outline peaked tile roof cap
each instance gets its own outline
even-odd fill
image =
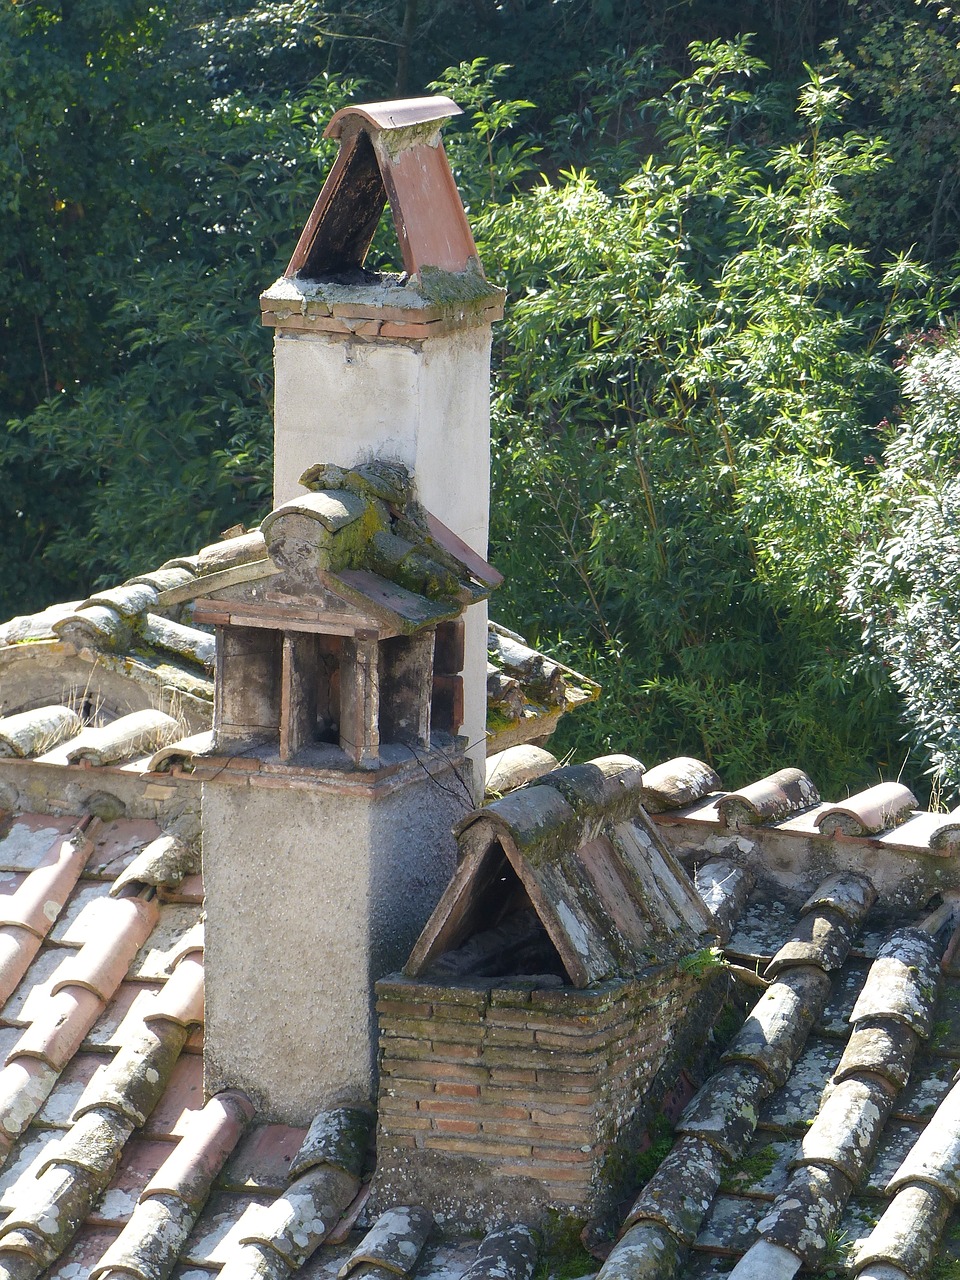
[[[335,113],[324,130],[323,137],[328,138],[340,138],[346,121],[357,118],[378,131],[388,131],[407,128],[429,122],[442,122],[462,113],[462,109],[450,98],[442,95],[429,96],[346,106]]]
[[[11,661],[3,686],[11,715],[0,716],[0,759],[38,759],[45,763],[106,767],[139,764],[143,772],[168,772],[189,768],[193,757],[209,751],[216,636],[176,619],[191,616],[195,600],[220,588],[278,572],[260,529],[225,539],[130,582],[135,585],[147,578],[158,588],[158,614],[121,615],[103,603],[113,622],[99,629],[88,627],[91,616],[85,601],[68,603],[0,625],[0,664]],[[528,647],[517,635],[490,622],[491,657],[498,666],[497,683],[488,682],[488,752],[551,735],[563,714],[599,697],[600,685]],[[421,549],[408,558],[456,565],[465,578],[457,585],[472,599],[484,596],[500,575],[425,512]],[[114,722],[95,729],[83,723],[77,709],[89,696],[97,703],[104,672],[112,678],[104,700]],[[167,717],[145,706],[140,720],[123,710],[127,688],[132,702],[161,700]],[[85,665],[61,674],[62,657],[79,646]],[[37,669],[25,705],[17,699],[22,675]],[[436,621],[450,614],[431,605],[420,617]],[[48,701],[38,701],[35,691],[42,675]],[[349,589],[365,600],[363,581]],[[82,633],[70,628],[81,614]],[[137,598],[132,593],[124,598],[130,607]]]
[[[414,500],[410,475],[405,467],[395,462],[375,461],[347,470],[331,464],[310,468],[299,481],[311,491],[279,506],[260,525],[271,563],[298,584],[305,598],[316,579],[353,603],[399,621],[404,630],[416,629],[458,614],[469,604],[482,600],[502,577]]]
[[[332,117],[326,136],[338,137],[341,146],[285,272],[286,278],[302,275],[311,279],[342,275],[362,281],[372,275],[362,270],[382,209],[389,201],[406,273],[420,281],[430,273],[456,277],[472,275],[485,287],[473,237],[440,138],[440,124],[460,110],[448,97],[425,98],[348,106]]]
[[[608,756],[585,764],[557,769],[471,813],[455,828],[462,854],[454,877],[420,936],[404,970],[406,976],[419,977],[441,953],[467,940],[454,941],[473,895],[488,881],[495,858],[504,856],[523,885],[574,986],[584,988],[614,976],[628,977],[642,970],[668,946],[690,949],[714,933],[709,912],[662,842],[641,808],[643,765],[629,756]]]

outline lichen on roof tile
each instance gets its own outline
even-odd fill
[[[126,884],[174,887],[178,886],[186,876],[199,870],[200,863],[198,850],[176,836],[167,834],[158,837],[143,848],[129,865],[120,872],[110,889],[111,896],[116,896]]]
[[[53,817],[46,815],[19,815],[11,823],[8,829],[0,834],[0,868],[8,870],[32,870],[41,862],[57,838],[66,836],[76,823],[76,819],[68,817]]]

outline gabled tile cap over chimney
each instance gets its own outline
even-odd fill
[[[390,203],[406,273],[417,278],[426,267],[458,274],[470,269],[481,272],[476,247],[440,138],[440,123],[462,112],[450,98],[439,96],[345,107],[334,114],[323,136],[340,139],[340,150],[286,270],[284,276],[317,279],[361,270],[386,201]]]

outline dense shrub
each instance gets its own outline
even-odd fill
[[[769,98],[745,42],[694,47],[692,72],[656,101],[619,103],[657,128],[659,154],[615,182],[582,170],[563,173],[500,205],[474,206],[484,259],[505,270],[512,290],[496,382],[494,555],[508,574],[501,607],[574,664],[586,665],[607,683],[607,696],[594,717],[568,727],[581,751],[627,746],[642,756],[687,751],[710,760],[731,783],[798,760],[832,789],[874,777],[878,761],[897,769],[893,701],[848,666],[858,638],[840,607],[847,562],[859,532],[869,426],[895,391],[887,354],[890,333],[923,306],[924,274],[904,258],[879,271],[845,238],[846,186],[884,164],[879,144],[843,129],[843,95],[833,78],[814,74],[800,92],[798,138],[787,145],[762,140]],[[486,161],[485,191],[498,190],[497,159],[502,155],[514,182],[523,156],[498,149],[489,111],[474,115],[474,165],[457,152],[465,185]]]
[[[926,755],[935,793],[954,806],[960,798],[960,530],[960,340],[955,330],[929,332],[910,340],[903,372],[904,417],[895,425],[887,425],[880,483],[869,504],[868,534],[848,584],[848,603],[863,625],[864,651],[887,675],[901,694],[909,737]]]

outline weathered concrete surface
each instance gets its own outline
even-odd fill
[[[374,1097],[376,1028],[372,1002],[373,982],[402,964],[453,871],[456,848],[450,829],[467,808],[465,788],[451,769],[433,778],[420,771],[376,795],[352,795],[318,786],[295,788],[270,787],[229,776],[203,785],[203,866],[207,903],[205,1085],[207,1096],[229,1086],[243,1088],[270,1120],[299,1125],[307,1124],[319,1109]]]
[[[275,347],[275,445],[274,506],[305,492],[297,480],[306,469],[320,461],[348,466],[377,457],[402,461],[414,476],[417,497],[434,515],[483,556],[487,549],[489,494],[489,365],[491,337],[490,325],[474,325],[460,332],[422,342],[352,339],[333,334],[277,331]],[[486,708],[486,606],[477,604],[466,611],[465,728],[476,764],[483,764]],[[483,769],[476,773],[482,789]]]

